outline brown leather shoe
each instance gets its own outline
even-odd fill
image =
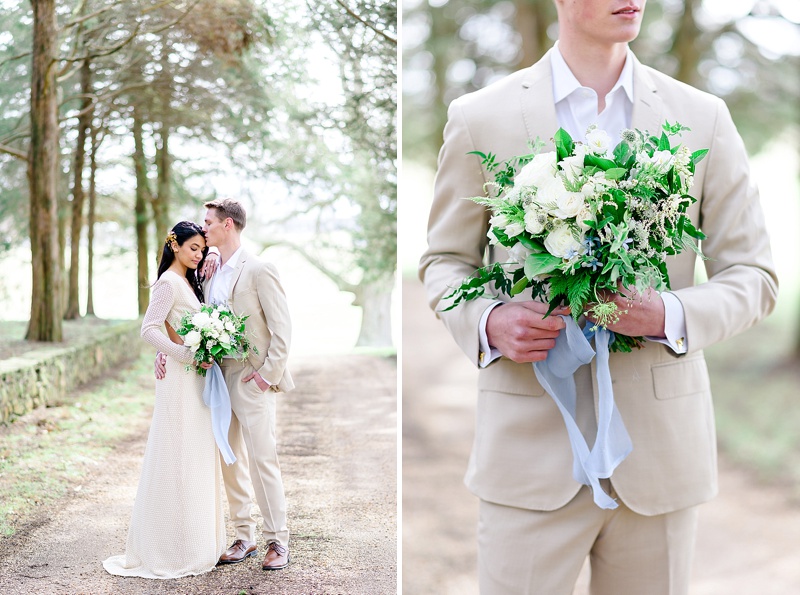
[[[290,561],[288,549],[275,542],[271,542],[268,546],[267,554],[262,565],[262,570],[278,570],[286,568]]]
[[[247,558],[257,555],[257,547],[256,543],[239,539],[236,539],[233,543],[219,559],[218,564],[232,564],[241,562]]]

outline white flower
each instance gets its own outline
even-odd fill
[[[234,323],[230,320],[226,320],[224,324],[224,330],[228,332],[232,332],[235,331],[236,327]]]
[[[525,228],[523,224],[516,222],[510,222],[506,227],[504,231],[509,238],[514,237],[522,233]]]
[[[654,152],[653,156],[649,157],[645,152],[640,152],[637,157],[637,162],[644,166],[650,165],[655,169],[658,174],[664,174],[669,170],[673,163],[673,156],[671,152],[667,150],[663,150]]]
[[[218,309],[214,309],[211,314],[211,318],[214,319],[219,319],[220,313]]]
[[[551,214],[556,217],[563,219],[574,217],[584,206],[584,199],[582,194],[568,191],[565,187],[561,178],[557,177],[552,179],[540,188],[538,195],[539,200],[548,207]]]
[[[532,251],[524,246],[519,242],[507,250],[510,258],[519,264],[523,264]]]
[[[544,229],[544,223],[546,219],[546,215],[537,209],[532,209],[527,211],[524,218],[526,230],[533,235],[540,234]]]
[[[581,188],[581,192],[583,196],[587,198],[592,197],[595,193],[595,184],[593,179],[589,179]]]
[[[544,239],[544,244],[549,253],[560,258],[569,259],[579,254],[583,254],[586,250],[580,239],[576,239],[573,234],[573,230],[571,226],[565,223],[556,226],[550,234]]]
[[[191,319],[191,323],[194,327],[202,329],[207,327],[206,326],[210,323],[211,319],[207,312],[199,311],[193,315]]]
[[[231,346],[230,345],[232,341],[231,336],[227,333],[221,333],[219,340],[220,344],[227,346]]]
[[[573,155],[562,160],[559,165],[569,180],[577,180],[582,175],[584,167],[584,156],[577,156]]]
[[[523,167],[514,179],[515,186],[534,186],[538,188],[542,186],[545,182],[553,178],[556,173],[556,152],[549,152],[536,155],[533,160]]]
[[[584,221],[596,221],[595,217],[592,213],[588,207],[584,207],[576,216],[575,221],[581,231],[584,232],[588,231],[589,226],[584,223]]]
[[[193,330],[187,333],[184,337],[184,345],[189,348],[195,353],[199,347],[200,343],[202,339],[202,335],[199,331]]]
[[[490,218],[489,222],[492,227],[496,228],[503,229],[509,224],[508,220],[504,214],[498,213]]]
[[[595,128],[587,132],[586,139],[589,150],[596,155],[606,155],[609,151],[611,147],[611,137],[605,131]]]

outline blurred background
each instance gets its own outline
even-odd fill
[[[1,0],[0,5],[0,257],[4,264],[0,284],[0,320],[20,323],[0,326],[7,339],[61,342],[65,321],[136,318],[145,311],[167,230],[179,220],[203,221],[205,201],[228,196],[242,200],[248,212],[245,247],[278,265],[294,321],[293,354],[347,352],[354,348],[391,351],[399,331],[399,301],[396,297],[396,208],[397,4],[383,0],[265,2],[261,0]]]
[[[641,32],[631,47],[643,63],[725,99],[747,146],[766,215],[781,286],[776,313],[755,328],[707,351],[717,415],[722,495],[702,509],[692,595],[730,593],[777,594],[800,591],[800,575],[791,559],[800,547],[800,409],[800,297],[796,240],[800,219],[800,4],[795,0],[649,0]],[[477,501],[462,484],[473,434],[477,373],[428,308],[415,268],[423,250],[438,152],[449,101],[535,62],[558,38],[553,0],[403,0],[402,151],[399,261],[403,280],[403,550],[404,588],[413,593],[477,593],[475,568]],[[576,593],[587,593],[588,573],[582,573]]]

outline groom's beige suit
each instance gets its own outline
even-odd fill
[[[689,353],[679,357],[666,345],[649,341],[643,349],[627,354],[611,354],[610,365],[615,399],[633,443],[633,451],[614,473],[610,483],[621,501],[635,513],[649,516],[687,508],[712,498],[717,493],[715,429],[708,373],[702,350],[751,326],[769,313],[775,304],[777,283],[758,195],[750,176],[745,149],[723,101],[674,80],[635,61],[633,74],[634,84],[632,127],[658,134],[665,120],[691,128],[679,140],[691,149],[709,148],[709,155],[698,165],[692,193],[699,201],[690,208],[690,216],[709,238],[703,242],[707,282],[695,283],[695,255],[689,251],[668,261],[671,287],[684,309]],[[537,63],[484,89],[458,98],[450,104],[439,161],[428,233],[429,247],[421,259],[420,272],[431,304],[467,357],[477,365],[481,359],[478,324],[490,301],[480,298],[444,313],[442,297],[487,261],[506,261],[504,250],[487,251],[488,211],[483,207],[463,198],[484,195],[484,183],[494,180],[471,151],[493,152],[500,160],[529,152],[528,142],[536,138],[551,139],[558,127],[549,54]],[[503,356],[479,372],[475,440],[465,480],[469,489],[483,501],[527,510],[552,511],[566,506],[582,488],[572,477],[572,454],[565,425],[557,407],[538,382],[530,364],[517,364]],[[594,441],[597,392],[593,364],[575,374],[579,393],[578,420],[590,444]]]
[[[255,542],[255,525],[251,513],[253,489],[263,518],[263,531],[267,543],[275,541],[287,547],[289,536],[286,519],[286,504],[276,447],[276,394],[294,389],[294,383],[287,367],[291,333],[291,325],[286,297],[274,266],[241,250],[227,290],[227,302],[236,315],[247,315],[246,332],[259,353],[252,352],[244,362],[223,358],[222,369],[230,395],[232,414],[229,441],[237,460],[232,466],[222,465],[225,486],[237,538]],[[272,388],[263,393],[254,380],[241,381],[256,370]],[[213,278],[204,285],[205,296],[209,296]]]

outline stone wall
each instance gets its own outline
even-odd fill
[[[144,344],[140,337],[141,320],[122,321],[99,330],[89,339],[66,346],[49,346],[26,352],[18,356],[0,361],[0,424],[4,424],[34,408],[60,402],[76,388],[116,366],[138,357]]]

